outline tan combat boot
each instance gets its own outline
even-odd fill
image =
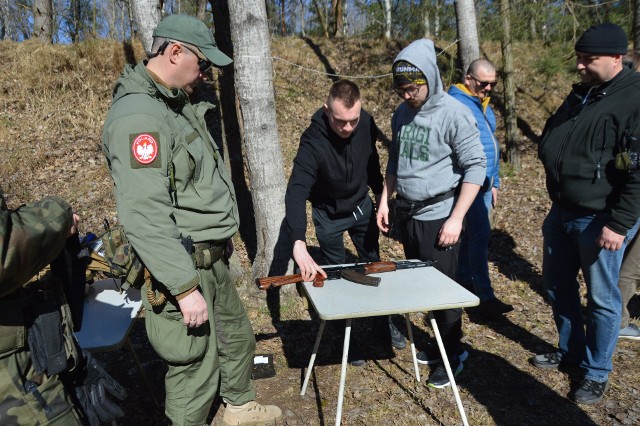
[[[259,405],[256,401],[252,401],[245,404],[238,406],[227,404],[222,423],[223,426],[257,426],[276,425],[278,420],[282,417],[282,412],[277,406],[271,405]]]

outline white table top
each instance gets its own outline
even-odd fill
[[[85,297],[83,318],[81,330],[75,333],[81,347],[88,350],[115,350],[122,346],[136,317],[141,309],[141,300],[140,291],[133,289],[120,293],[116,284],[113,279],[96,281],[89,286]]]
[[[479,298],[433,267],[414,268],[370,275],[376,277],[380,277],[381,281],[378,287],[368,286],[351,282],[344,279],[326,280],[323,287],[314,287],[312,282],[304,282],[303,286],[310,300],[321,319],[328,320],[418,312],[475,306],[479,304]]]

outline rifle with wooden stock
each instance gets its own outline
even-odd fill
[[[313,285],[315,287],[323,287],[325,280],[334,280],[342,278],[359,284],[378,287],[381,279],[378,277],[372,277],[367,275],[396,271],[396,270],[420,268],[433,266],[434,261],[413,261],[405,260],[403,261],[393,261],[375,262],[345,266],[328,266],[323,268],[327,275],[326,279],[321,274],[317,273]],[[302,281],[302,274],[293,274],[295,275],[256,278],[256,283],[259,288],[263,290],[289,284],[297,283]]]

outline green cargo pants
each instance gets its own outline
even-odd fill
[[[49,376],[36,376],[31,366],[30,353],[26,349],[4,357],[0,359],[0,425],[35,425],[62,426],[80,426],[82,423],[62,383],[57,375]],[[37,390],[43,399],[39,401],[33,393],[27,393],[24,389],[24,380],[33,380],[38,382]],[[44,401],[49,411],[45,411],[41,401]]]
[[[251,378],[255,348],[255,337],[244,307],[230,278],[227,266],[220,260],[209,269],[198,269],[201,291],[208,304],[209,321],[197,329],[189,329],[182,324],[182,316],[178,307],[174,302],[169,301],[159,310],[153,310],[143,296],[143,302],[147,311],[145,321],[148,337],[156,352],[168,362],[168,371],[165,378],[166,396],[165,413],[174,425],[187,425],[202,426],[205,422],[218,389],[223,400],[234,405],[239,405],[255,400],[256,395]]]

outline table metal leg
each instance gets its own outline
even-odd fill
[[[413,362],[417,381],[420,383],[421,379],[417,359],[416,349],[415,346],[410,319],[410,314],[406,312],[405,316],[406,326],[409,339]]]
[[[343,350],[341,368],[341,374],[339,390],[337,411],[336,416],[336,426],[340,426],[341,422],[342,407],[344,396],[344,390],[346,378],[346,370],[348,355],[350,340],[352,318],[348,318],[346,321],[345,334]]]
[[[319,329],[314,346],[313,350],[307,370],[303,384],[300,394],[301,396],[305,395],[306,390],[312,371],[315,360],[321,339],[326,321],[321,319],[321,321]]]
[[[451,369],[442,340],[437,324],[432,312],[429,312],[428,314],[437,342],[445,369],[447,373],[462,420],[464,426],[468,426],[468,422],[466,416],[459,394],[455,380],[454,376]]]

